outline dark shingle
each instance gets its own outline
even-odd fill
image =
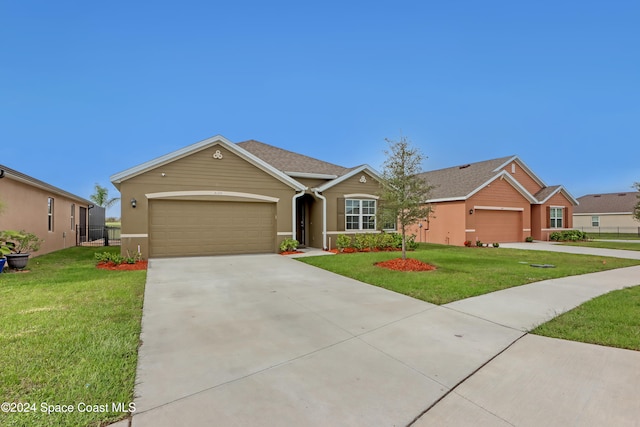
[[[310,157],[279,148],[254,140],[248,140],[237,144],[237,145],[279,170],[285,172],[293,172],[323,174],[341,176],[352,169],[348,168],[326,162]]]
[[[633,212],[635,206],[638,202],[638,196],[640,193],[631,191],[631,192],[610,193],[602,194],[589,194],[578,198],[579,205],[574,208],[574,213],[628,213]]]

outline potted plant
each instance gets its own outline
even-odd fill
[[[0,273],[2,273],[4,269],[6,261],[5,255],[9,254],[11,253],[12,245],[7,242],[3,239],[4,233],[0,233]]]
[[[5,247],[9,249],[10,252],[4,255],[6,258],[8,266],[13,269],[24,269],[27,264],[30,253],[39,250],[41,243],[44,241],[32,233],[28,233],[23,230],[19,231],[8,230],[1,233],[0,239]]]

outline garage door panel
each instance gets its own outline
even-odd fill
[[[486,242],[516,242],[521,240],[522,228],[522,211],[476,210],[476,230],[479,240]]]
[[[150,257],[183,256],[232,254],[273,252],[275,239],[275,204],[271,203],[190,201],[178,200],[151,200],[150,205]]]

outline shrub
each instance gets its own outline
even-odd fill
[[[478,240],[476,242],[476,246],[478,247],[482,247],[483,245],[482,241]]]
[[[283,252],[288,252],[297,250],[299,243],[296,239],[287,238],[282,241],[280,245],[280,251]]]
[[[107,263],[111,262],[117,265],[121,265],[124,260],[125,262],[125,258],[118,254],[108,252],[104,252],[102,253],[95,253],[94,256],[97,262],[99,263],[104,262],[102,263]]]
[[[472,242],[469,240],[465,240],[464,242],[464,246],[467,247],[471,247]]]
[[[380,249],[390,249],[395,248],[395,238],[393,234],[394,233],[383,233],[379,235],[378,245],[379,244]]]
[[[549,239],[553,241],[573,241],[586,240],[588,235],[584,232],[577,230],[564,230],[562,231],[551,232]]]
[[[378,248],[379,248],[379,244],[378,239],[379,234],[367,233],[366,234],[365,232],[363,241],[364,243],[364,247],[370,249],[368,250],[372,250]]]
[[[367,245],[367,241],[366,234],[356,234],[354,239],[353,246],[353,247],[359,251],[363,250]]]
[[[526,242],[531,243],[532,243],[534,239],[533,238],[532,236],[527,236],[525,239]]]
[[[351,237],[343,234],[339,234],[337,238],[336,243],[337,248],[341,251],[347,248],[351,247],[352,241]]]
[[[499,247],[499,243],[498,242],[494,242],[496,243],[493,243],[493,247],[498,248]]]

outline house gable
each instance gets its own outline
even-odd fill
[[[515,156],[495,170],[498,172],[503,172],[508,174],[514,178],[524,188],[531,194],[535,194],[547,185],[518,157]]]

